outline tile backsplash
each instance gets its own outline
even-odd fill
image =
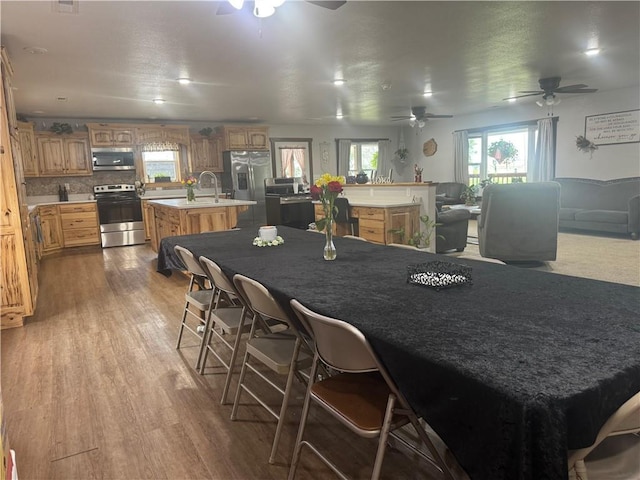
[[[136,179],[136,175],[135,171],[102,171],[100,172],[94,172],[92,176],[68,177],[48,177],[26,178],[26,186],[27,196],[57,195],[59,185],[69,184],[70,194],[93,194],[93,186],[107,184],[133,184]]]

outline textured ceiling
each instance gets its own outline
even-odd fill
[[[583,83],[603,91],[640,85],[640,2],[501,2],[349,1],[335,12],[303,1],[287,1],[271,18],[259,20],[246,11],[216,17],[219,1],[113,1],[80,1],[77,14],[55,13],[51,1],[2,1],[1,6],[1,39],[13,61],[16,109],[25,116],[212,121],[256,121],[271,124],[336,124],[336,109],[341,108],[347,123],[367,125],[389,124],[391,115],[409,114],[411,106],[426,105],[429,113],[462,115],[506,105],[502,99],[523,90],[537,90],[539,77],[562,76],[561,85]],[[595,43],[603,49],[601,56],[590,58],[580,52]],[[49,50],[45,55],[33,55],[24,49],[36,46]],[[175,79],[184,76],[194,79],[192,85],[180,86]],[[335,76],[345,77],[346,85],[338,87],[331,83]],[[164,105],[154,105],[151,100],[159,96],[167,100]],[[421,96],[425,88],[434,92],[431,98]],[[531,97],[520,101],[535,102],[539,97]]]

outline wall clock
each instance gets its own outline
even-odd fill
[[[423,146],[423,154],[427,157],[431,156],[435,154],[437,150],[437,144],[433,138],[431,138],[431,139],[424,143]]]

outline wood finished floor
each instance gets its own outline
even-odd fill
[[[212,366],[203,377],[192,369],[197,351],[195,340],[187,339],[185,348],[176,351],[175,347],[187,278],[177,274],[167,278],[155,272],[155,254],[147,245],[106,249],[91,247],[69,249],[43,260],[40,266],[40,289],[37,312],[22,328],[2,331],[2,392],[10,445],[16,452],[20,480],[65,479],[286,479],[305,389],[296,383],[275,466],[267,464],[276,421],[245,395],[236,421],[230,422],[231,405],[219,405],[225,375]],[[312,415],[308,433],[329,449],[329,454],[352,478],[369,478],[376,442],[358,438],[321,413]],[[428,463],[390,447],[383,466],[383,478],[434,479],[441,478]],[[298,479],[335,479],[335,475],[307,450],[303,454]]]

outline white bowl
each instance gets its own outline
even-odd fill
[[[277,236],[277,228],[274,226],[262,226],[261,228],[260,226],[258,233],[261,240],[269,242],[275,240]]]

